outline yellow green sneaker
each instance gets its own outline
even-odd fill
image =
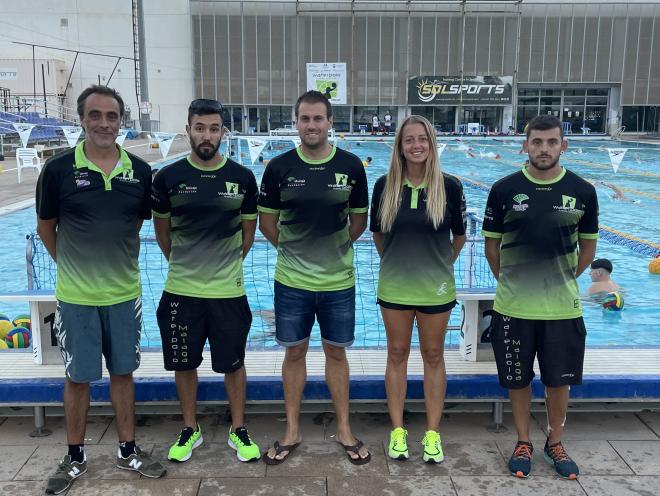
[[[255,461],[260,459],[261,455],[258,445],[252,441],[246,428],[243,426],[232,431],[230,426],[228,441],[228,445],[237,451],[237,457],[240,461],[245,462]]]
[[[170,448],[168,455],[168,460],[179,462],[187,461],[192,455],[192,451],[203,443],[203,439],[200,426],[197,424],[197,430],[194,430],[190,427],[186,427],[182,430],[175,443]]]
[[[389,457],[396,460],[407,460],[409,457],[409,453],[407,443],[407,430],[402,427],[397,427],[391,431],[388,452]]]
[[[422,445],[424,450],[423,460],[428,463],[441,463],[444,459],[440,435],[435,431],[427,431],[422,441]]]

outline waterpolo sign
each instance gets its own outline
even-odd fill
[[[512,104],[512,76],[463,76],[420,76],[409,79],[408,104],[441,105],[476,104]]]
[[[329,99],[332,104],[347,104],[347,88],[346,63],[307,63],[307,90],[316,90],[321,92]]]

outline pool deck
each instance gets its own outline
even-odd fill
[[[412,458],[406,462],[391,461],[385,454],[390,426],[384,403],[352,403],[352,428],[371,450],[373,459],[367,466],[352,466],[332,438],[337,424],[328,403],[304,403],[301,426],[304,443],[284,465],[269,467],[262,463],[240,464],[226,446],[226,432],[229,426],[225,404],[202,404],[198,409],[205,442],[184,465],[164,461],[169,444],[173,442],[182,424],[175,405],[161,405],[158,414],[142,409],[137,416],[137,443],[165,463],[169,473],[165,479],[152,480],[114,468],[113,457],[116,450],[116,430],[108,407],[94,407],[88,421],[86,444],[90,470],[69,489],[68,495],[255,495],[259,494],[286,495],[466,495],[501,496],[553,495],[630,496],[660,494],[660,409],[657,403],[649,404],[645,410],[630,412],[601,403],[595,407],[582,403],[572,403],[564,438],[567,450],[582,468],[578,482],[561,480],[541,458],[547,422],[541,405],[535,403],[530,435],[536,447],[532,477],[522,481],[507,474],[506,463],[516,440],[510,413],[504,414],[504,430],[492,430],[492,416],[481,405],[449,403],[440,428],[446,457],[444,464],[431,466],[422,463],[419,443],[426,426],[420,402],[410,402],[405,418]],[[8,456],[0,457],[0,493],[16,496],[42,494],[45,480],[66,451],[64,424],[60,412],[48,410],[58,416],[47,416],[46,427],[54,432],[48,437],[30,438],[33,422],[28,410],[0,410],[0,444]],[[265,450],[284,432],[282,404],[248,404],[247,423],[256,442]],[[633,356],[621,349],[588,351],[585,369],[597,374],[625,370]],[[351,373],[382,374],[384,352],[373,350],[350,350]],[[266,353],[247,353],[248,375],[278,373],[283,352],[275,351]],[[476,373],[494,372],[493,363],[466,363],[453,351],[447,351],[447,368],[449,374],[469,368]],[[160,353],[145,353],[138,376],[163,375]],[[32,359],[28,354],[14,354],[15,363],[2,362],[3,374],[16,374],[21,362]],[[322,374],[323,362],[320,352],[309,352],[308,374]],[[660,364],[657,351],[637,356],[637,362],[648,367]],[[410,374],[421,373],[421,361],[415,351],[411,356]],[[62,366],[42,366],[51,374],[61,376]],[[209,374],[207,359],[199,374]]]

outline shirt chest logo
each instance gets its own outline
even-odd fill
[[[74,172],[74,177],[75,183],[77,188],[81,188],[86,187],[91,185],[91,182],[89,178],[89,172],[76,170]]]
[[[355,185],[355,180],[349,181],[349,178],[347,174],[339,173],[335,173],[335,184],[328,184],[328,188],[335,190],[351,190],[354,183]]]
[[[230,198],[236,198],[240,195],[240,191],[239,184],[227,181],[225,182],[226,192],[218,192],[218,195],[223,197]]]
[[[197,192],[197,186],[189,186],[184,183],[182,183],[178,185],[177,189],[177,193],[180,194],[193,194]]]
[[[286,187],[290,188],[301,187],[305,186],[306,184],[306,180],[304,179],[298,179],[293,176],[290,176],[286,178],[286,183],[287,181]]]
[[[564,195],[562,195],[562,206],[566,208],[574,209],[576,204],[576,198],[570,196]]]
[[[134,173],[133,169],[127,169],[122,171],[119,175],[115,176],[115,179],[122,182],[132,184],[136,184],[140,182],[139,179],[134,178]]]
[[[513,201],[515,202],[512,207],[514,211],[520,212],[524,212],[529,206],[529,205],[525,203],[523,203],[530,199],[529,198],[526,194],[522,193],[518,194],[513,197]]]
[[[553,209],[557,211],[572,212],[578,211],[576,210],[577,199],[574,197],[562,194],[561,201],[561,205],[553,205]]]

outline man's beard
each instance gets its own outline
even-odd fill
[[[534,161],[530,156],[529,161],[530,165],[534,167],[535,169],[542,170],[542,171],[549,170],[556,166],[559,161],[560,157],[559,155],[557,158],[548,165],[546,166],[541,166],[538,162]]]
[[[210,142],[204,142],[199,145],[195,145],[194,141],[190,137],[190,145],[192,149],[201,160],[205,161],[209,161],[215,157],[219,149],[220,145],[220,140],[215,146]],[[206,149],[201,149],[202,145],[207,145]],[[208,149],[208,145],[212,146],[212,149]]]

